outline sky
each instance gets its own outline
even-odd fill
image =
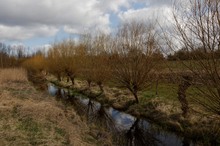
[[[7,44],[22,44],[30,47],[47,46],[57,41],[69,38],[77,38],[78,35],[83,33],[98,30],[107,33],[112,33],[117,27],[120,24],[127,21],[136,19],[141,20],[147,20],[157,18],[161,24],[168,24],[172,13],[172,4],[171,0],[0,0],[0,42],[3,42]]]

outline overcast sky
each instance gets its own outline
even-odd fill
[[[53,43],[55,41],[70,37],[74,37],[81,33],[93,30],[100,30],[107,33],[111,33],[116,28],[119,23],[133,19],[144,20],[150,18],[158,18],[161,23],[165,23],[171,17],[171,0],[0,0],[0,42],[4,42],[8,44],[23,44],[31,47],[36,46],[40,46]]]

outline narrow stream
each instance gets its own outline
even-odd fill
[[[193,144],[184,138],[178,136],[173,133],[170,133],[159,128],[155,125],[150,123],[144,119],[139,119],[135,117],[125,113],[121,112],[110,107],[106,107],[97,102],[83,96],[69,96],[68,91],[64,89],[59,88],[52,84],[48,84],[48,91],[50,95],[55,96],[58,100],[62,100],[66,104],[71,104],[80,116],[86,116],[88,123],[94,123],[101,126],[112,133],[114,142],[115,145],[124,146],[192,146]]]

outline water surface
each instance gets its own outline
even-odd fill
[[[70,96],[68,89],[63,89],[59,88],[52,84],[48,84],[48,91],[50,95],[55,96],[58,100],[62,100],[66,104],[72,105],[80,116],[87,116],[87,123],[94,123],[104,128],[109,131],[113,134],[114,144],[116,145],[123,146],[187,146],[194,145],[187,140],[173,133],[168,132],[159,128],[154,124],[150,123],[144,119],[140,119],[120,111],[116,110],[113,108],[104,106],[99,103],[81,95]]]

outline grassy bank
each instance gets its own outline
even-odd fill
[[[20,146],[27,145],[74,145],[81,146],[100,145],[104,144],[111,145],[110,137],[107,139],[96,139],[97,132],[97,128],[93,126],[88,126],[83,118],[79,117],[76,113],[72,107],[63,105],[62,103],[57,101],[53,98],[42,92],[35,89],[29,81],[28,83],[26,71],[22,69],[0,69],[0,145],[16,145]],[[99,133],[101,131],[99,128]]]
[[[173,131],[180,135],[193,140],[198,140],[202,141],[202,145],[220,144],[220,124],[219,117],[211,114],[204,111],[199,107],[191,103],[190,108],[189,114],[187,118],[183,118],[180,104],[177,98],[178,85],[169,83],[159,83],[158,88],[158,92],[156,96],[156,86],[154,84],[144,91],[139,93],[140,103],[138,104],[134,104],[134,99],[130,93],[125,89],[121,89],[105,85],[104,93],[100,94],[100,91],[97,85],[94,84],[93,83],[89,91],[85,81],[79,80],[81,79],[76,80],[74,87],[72,87],[70,82],[68,83],[64,80],[59,82],[52,76],[48,76],[48,80],[54,83],[59,86],[71,89],[76,93],[80,93],[95,99],[99,101],[100,103],[109,105],[117,109],[124,111],[133,115],[137,117],[143,117],[148,119],[153,122],[170,131]],[[193,95],[194,91],[193,86],[188,90],[187,95]]]

